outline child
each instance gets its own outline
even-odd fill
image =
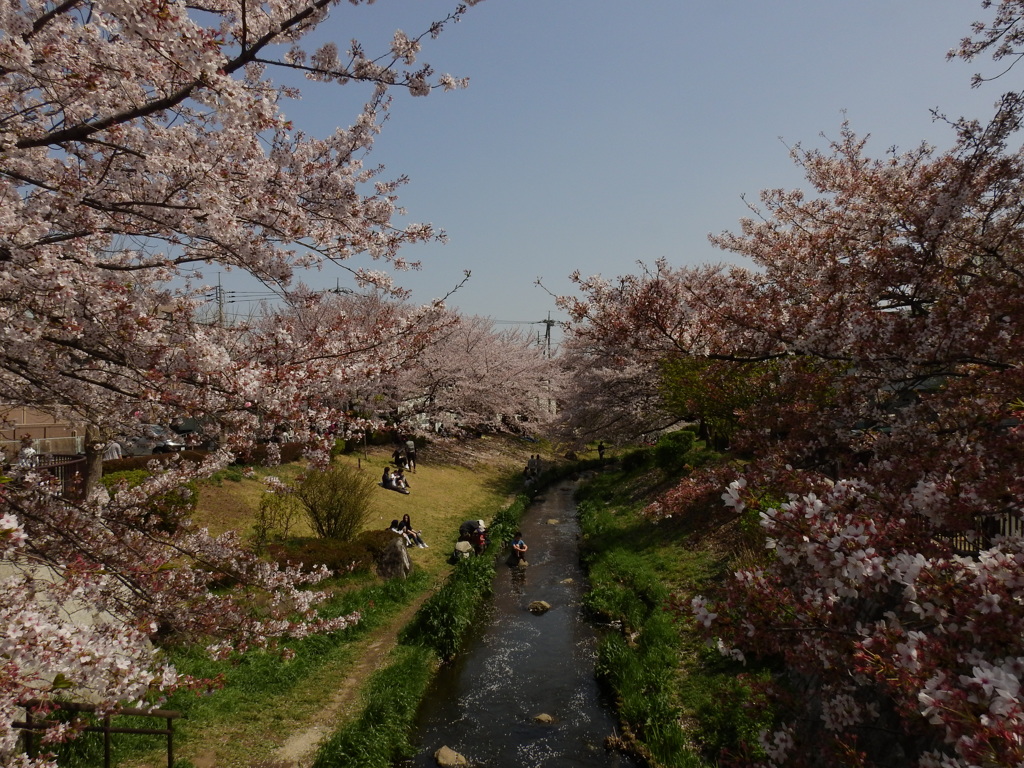
[[[513,548],[513,554],[516,564],[526,564],[525,557],[528,548],[523,540],[521,531],[516,531],[513,536],[512,546]]]

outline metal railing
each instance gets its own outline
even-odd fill
[[[67,498],[78,499],[83,495],[87,462],[85,457],[77,455],[45,454],[39,456],[35,471],[45,472],[54,477],[61,487],[61,495]]]
[[[111,735],[117,733],[149,735],[165,735],[167,739],[167,767],[173,768],[173,721],[181,717],[180,712],[172,710],[125,708],[119,710],[113,715],[109,714],[103,715],[98,724],[84,727],[83,731],[103,734],[104,756],[104,768],[111,768]],[[93,713],[97,710],[94,705],[75,703],[62,703],[46,702],[35,699],[25,703],[25,721],[16,721],[11,725],[25,732],[25,751],[30,758],[37,757],[38,748],[36,732],[45,730],[55,724],[52,721],[34,716],[37,710]],[[127,715],[166,719],[166,728],[129,728],[112,725],[112,718],[119,715]]]
[[[81,435],[37,438],[33,441],[34,448],[41,453],[70,454],[77,454],[84,453],[85,447],[85,438]],[[20,439],[0,439],[0,447],[10,459],[16,456],[21,445]]]
[[[1017,514],[1003,513],[975,517],[974,529],[970,531],[936,535],[936,538],[952,547],[958,555],[977,557],[982,549],[990,545],[994,537],[998,535],[1009,536],[1017,536],[1024,535],[1024,518]]]

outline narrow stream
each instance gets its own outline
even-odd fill
[[[417,756],[399,764],[404,768],[436,766],[434,753],[444,745],[467,757],[472,765],[490,768],[627,768],[638,765],[632,759],[604,749],[604,739],[615,733],[615,719],[601,698],[594,676],[597,631],[582,616],[580,601],[584,578],[579,565],[578,532],[572,482],[556,485],[527,509],[522,521],[523,537],[529,548],[526,568],[513,568],[499,560],[493,598],[456,662],[440,672],[421,708],[415,743],[419,749]],[[532,615],[526,607],[535,599],[548,602],[552,609],[543,615]],[[533,719],[542,713],[555,717],[553,724],[540,724]]]

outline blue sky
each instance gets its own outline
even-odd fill
[[[470,89],[415,98],[396,92],[391,116],[368,161],[386,166],[386,176],[409,175],[410,183],[399,193],[412,221],[429,221],[447,232],[450,243],[409,248],[405,257],[424,261],[423,271],[401,276],[419,302],[443,294],[470,268],[473,278],[450,302],[464,312],[506,321],[560,317],[550,296],[533,284],[539,276],[553,293],[570,292],[569,272],[613,276],[636,271],[636,260],[690,264],[734,260],[708,243],[707,233],[733,229],[747,212],[742,195],[755,200],[762,187],[801,187],[802,177],[788,156],[787,145],[824,146],[823,134],[836,136],[845,114],[856,131],[873,135],[869,147],[877,155],[894,145],[907,149],[926,139],[944,148],[952,142],[949,128],[933,121],[929,110],[938,107],[950,115],[988,116],[999,92],[1013,88],[1012,78],[971,90],[970,73],[996,71],[993,62],[948,62],[945,55],[983,14],[978,0],[808,0],[685,2],[681,0],[485,0],[435,40],[427,40],[420,57],[441,72],[470,77]],[[342,49],[356,36],[370,53],[384,50],[395,28],[413,35],[454,6],[444,0],[380,0],[372,6],[338,5],[316,38],[334,38]],[[353,87],[323,89],[308,86],[304,100],[284,105],[287,115],[309,133],[322,134],[351,121],[366,94]],[[308,280],[317,287],[334,287],[339,273],[325,272]]]

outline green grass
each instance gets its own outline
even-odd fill
[[[176,751],[182,746],[202,742],[213,726],[228,726],[235,736],[250,742],[243,749],[248,758],[269,756],[273,748],[262,735],[300,721],[304,716],[322,704],[322,694],[301,691],[321,670],[343,667],[355,660],[355,643],[386,623],[430,585],[428,574],[414,570],[409,579],[381,582],[366,576],[327,603],[320,612],[327,618],[361,611],[362,621],[334,634],[313,636],[284,644],[296,655],[285,661],[278,652],[251,651],[224,661],[213,661],[200,646],[173,650],[168,657],[181,673],[197,678],[221,680],[223,686],[202,694],[184,690],[171,697],[162,707],[179,711],[184,717],[175,723]],[[158,765],[165,742],[161,737],[118,734],[113,741],[115,763],[130,762]],[[69,748],[82,754],[67,755],[61,766],[101,766],[103,756],[87,743],[98,743],[98,738],[81,738],[82,746],[75,743]],[[156,728],[152,719],[125,716],[113,719],[116,727]]]
[[[319,747],[312,768],[392,768],[395,756],[408,755],[411,751],[409,736],[416,711],[435,670],[435,659],[430,649],[423,646],[399,646],[392,652],[390,663],[372,678],[364,696],[362,711],[358,718],[338,731]]]
[[[492,545],[483,555],[458,561],[443,585],[424,602],[413,621],[404,630],[387,666],[375,674],[367,688],[361,714],[355,721],[346,724],[320,746],[312,768],[390,768],[397,758],[413,754],[409,740],[417,708],[438,665],[456,655],[486,597],[490,595],[495,571],[496,542],[500,541],[501,531],[515,528],[525,507],[525,499],[521,497],[496,514],[492,523]]]
[[[360,611],[362,621],[337,634],[312,637],[286,643],[295,656],[286,660],[279,653],[254,651],[215,663],[199,647],[170,650],[169,658],[181,672],[200,678],[217,678],[223,685],[208,692],[181,691],[161,706],[181,711],[184,717],[175,723],[175,750],[180,768],[214,759],[219,766],[273,766],[277,737],[306,728],[311,717],[324,708],[334,691],[373,650],[369,642],[390,630],[402,611],[443,582],[452,568],[447,561],[461,520],[504,515],[509,489],[519,486],[518,467],[453,467],[424,463],[414,477],[414,495],[405,498],[382,490],[374,500],[376,512],[368,528],[384,528],[393,517],[409,512],[432,546],[426,550],[409,550],[415,566],[409,579],[384,582],[364,573],[327,583],[337,593],[321,610],[326,617]],[[256,481],[226,475],[201,487],[197,520],[215,530],[248,530],[261,493]],[[160,736],[114,735],[114,765],[138,767],[166,765],[165,740]],[[99,736],[88,735],[69,746],[61,768],[95,768],[103,763]],[[114,726],[151,727],[160,722],[142,718],[117,717]],[[458,647],[458,626],[437,636],[451,648]],[[385,459],[371,453],[361,466],[379,474],[376,465]],[[295,474],[292,466],[275,469],[280,474]],[[434,654],[435,648],[423,647],[414,652]],[[488,558],[475,558],[477,568]],[[347,457],[338,460],[356,462],[357,458]]]
[[[708,649],[693,629],[691,620],[670,610],[673,600],[686,604],[693,595],[721,579],[730,566],[727,556],[706,547],[684,523],[653,524],[639,513],[649,499],[650,489],[662,482],[661,476],[644,465],[628,462],[626,471],[604,473],[578,492],[583,543],[581,558],[588,572],[590,590],[584,599],[585,606],[597,620],[613,627],[600,639],[597,674],[614,698],[623,730],[635,749],[652,767],[689,768],[714,765],[726,753],[748,753],[760,730],[771,725],[771,711],[758,695],[756,681],[768,674],[762,669],[746,669]]]
[[[317,754],[315,768],[386,767],[409,750],[408,737],[417,706],[438,663],[456,653],[490,588],[495,566],[492,557],[472,558],[450,567],[446,559],[462,519],[488,518],[493,543],[510,538],[528,501],[523,496],[510,505],[497,503],[517,481],[496,471],[473,488],[479,473],[437,466],[421,470],[413,497],[380,496],[378,517],[392,519],[395,505],[416,504],[411,514],[434,548],[411,551],[418,565],[410,579],[383,583],[368,575],[347,578],[324,611],[331,616],[361,610],[364,620],[343,632],[289,643],[296,656],[287,661],[272,653],[243,653],[225,662],[211,662],[200,649],[176,650],[172,659],[182,671],[200,677],[221,676],[226,685],[206,696],[180,692],[164,707],[180,709],[187,718],[177,722],[176,751],[183,754],[175,768],[187,768],[212,741],[218,766],[272,766],[275,743],[268,735],[300,730],[323,704],[331,689],[366,651],[358,641],[371,639],[423,593],[432,592],[362,692],[358,713],[343,721]],[[632,463],[626,471],[605,471],[580,490],[582,557],[593,586],[585,605],[600,622],[613,625],[600,643],[597,672],[617,703],[624,736],[651,766],[670,768],[715,765],[719,756],[748,754],[759,730],[770,725],[771,710],[759,699],[757,681],[768,673],[760,668],[744,669],[706,648],[687,620],[666,609],[673,598],[683,603],[721,578],[732,567],[728,558],[700,543],[683,520],[656,525],[639,514],[654,489],[664,486],[664,475],[645,463]],[[162,764],[162,738],[116,736],[117,765],[154,766]],[[89,768],[102,764],[94,746],[83,739],[72,748],[84,753],[60,765]],[[542,480],[552,482],[574,468],[554,467]],[[600,469],[601,461],[581,461],[575,469]],[[217,491],[239,485],[230,481]]]

